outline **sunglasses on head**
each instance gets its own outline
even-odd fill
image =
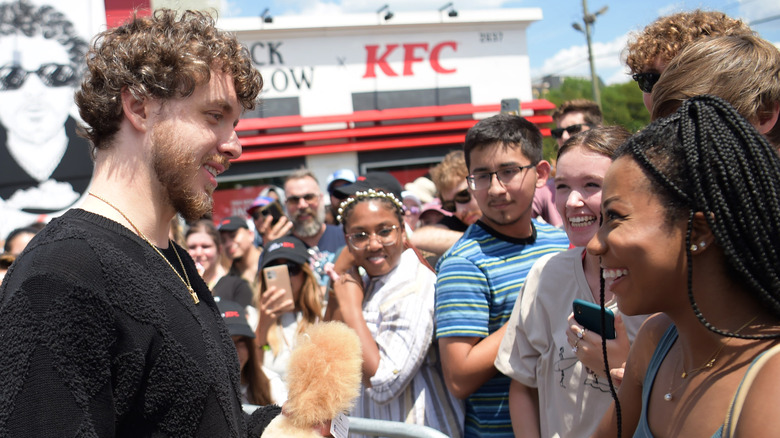
[[[551,129],[551,134],[554,138],[558,139],[562,138],[564,131],[569,133],[569,135],[573,135],[582,131],[583,127],[588,126],[586,127],[592,128],[592,124],[574,124],[576,125],[571,125],[565,128],[559,128]]]
[[[452,200],[442,201],[441,208],[446,211],[454,213],[457,209],[456,204],[466,204],[470,202],[472,198],[470,193],[467,188],[459,192],[457,192]]]
[[[52,63],[48,63],[40,66],[41,67],[34,71],[27,70],[18,65],[7,65],[0,67],[0,91],[16,90],[22,87],[30,74],[34,74],[38,76],[44,85],[51,87],[60,87],[70,85],[76,82],[76,70],[69,65],[65,65]]]
[[[286,265],[288,269],[288,272],[290,276],[295,276],[299,275],[302,271],[302,265],[296,263],[288,262],[286,263],[281,263],[268,265],[267,267],[281,265]]]
[[[637,73],[632,75],[633,80],[636,81],[641,91],[645,93],[651,93],[654,86],[660,78],[660,73]]]

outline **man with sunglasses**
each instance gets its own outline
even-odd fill
[[[288,176],[284,184],[285,198],[287,214],[293,225],[291,234],[304,242],[308,247],[313,268],[320,278],[321,285],[327,284],[329,278],[325,273],[326,266],[334,261],[336,256],[346,244],[343,233],[338,226],[325,223],[325,208],[323,195],[316,177],[309,169],[298,169]]]
[[[524,118],[508,114],[500,114],[481,121],[469,130],[465,138],[464,155],[469,173],[466,179],[469,192],[482,210],[482,218],[468,228],[461,239],[443,255],[438,264],[435,316],[436,332],[445,382],[452,393],[466,402],[465,437],[514,438],[508,406],[508,391],[510,379],[496,370],[493,363],[517,297],[530,267],[542,256],[568,249],[568,238],[560,229],[532,218],[532,204],[535,189],[544,184],[550,172],[550,164],[542,158],[542,136],[538,128]]]
[[[652,89],[671,60],[679,54],[688,44],[699,39],[725,35],[753,35],[753,31],[741,20],[734,19],[721,12],[715,11],[705,11],[697,10],[681,12],[659,18],[631,37],[628,44],[626,62],[632,76],[643,93],[643,100],[648,111],[652,113]]]
[[[53,215],[70,207],[84,196],[92,176],[93,166],[87,141],[77,135],[76,120],[69,114],[73,108],[73,94],[83,72],[87,43],[64,14],[49,6],[37,6],[25,0],[0,4],[0,103],[0,222],[0,236],[8,233],[11,229],[34,222],[41,214]]]
[[[447,154],[440,163],[430,169],[430,173],[441,202],[441,209],[451,214],[443,217],[439,223],[418,228],[411,236],[411,241],[417,248],[434,254],[439,257],[461,238],[468,226],[474,223],[482,216],[482,212],[468,190],[466,179],[468,172],[465,162],[463,150],[456,150]]]
[[[248,221],[239,216],[232,216],[222,220],[219,224],[218,229],[220,236],[224,255],[232,262],[228,274],[239,276],[248,282],[255,294],[259,290],[258,267],[260,262],[262,250],[254,245],[255,232],[249,229]]]

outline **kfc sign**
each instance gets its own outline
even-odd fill
[[[388,62],[393,58],[397,58],[398,53],[403,55],[403,76],[414,76],[413,64],[427,62],[434,71],[441,74],[452,74],[456,72],[457,68],[447,68],[441,64],[440,59],[443,50],[449,50],[456,53],[459,45],[454,41],[444,41],[430,48],[428,43],[389,44],[385,45],[366,45],[366,71],[362,78],[377,78],[377,66],[384,75],[393,77],[399,75]]]

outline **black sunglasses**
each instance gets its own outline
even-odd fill
[[[645,93],[651,93],[654,86],[660,78],[660,73],[637,73],[632,75],[633,80],[636,81],[641,91]]]
[[[30,74],[34,74],[38,76],[45,86],[52,87],[60,87],[73,84],[77,81],[76,71],[72,66],[52,63],[42,64],[36,71],[30,71],[25,69],[18,65],[7,65],[0,67],[0,90],[15,90],[21,88]]]
[[[467,188],[459,192],[457,192],[452,200],[442,201],[441,209],[452,213],[456,212],[456,204],[466,204],[470,202],[472,198],[470,193]]]
[[[569,135],[573,135],[582,131],[583,127],[587,126],[587,127],[591,128],[594,126],[591,124],[574,124],[576,125],[571,125],[565,128],[559,128],[551,129],[551,134],[554,138],[558,139],[562,138],[564,131],[569,133]]]
[[[295,263],[290,262],[286,263],[282,263],[269,265],[266,267],[281,265],[286,265],[288,269],[288,272],[290,276],[295,276],[299,275],[302,271],[302,265]]]

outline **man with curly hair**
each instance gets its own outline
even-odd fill
[[[122,26],[99,33],[87,55],[87,72],[75,99],[86,126],[84,131],[94,148],[95,176],[83,208],[71,210],[54,220],[32,240],[5,278],[0,295],[0,436],[27,437],[59,436],[130,437],[172,436],[234,437],[257,436],[280,408],[267,407],[244,419],[237,354],[216,304],[186,251],[168,239],[169,222],[177,212],[190,221],[210,212],[217,178],[242,151],[235,128],[243,111],[254,107],[263,82],[246,49],[231,35],[216,29],[212,18],[202,13],[158,10],[150,17],[135,17]]]
[[[749,26],[740,20],[734,19],[721,12],[697,10],[681,12],[659,18],[647,26],[640,32],[635,34],[630,38],[626,51],[626,63],[630,70],[633,78],[638,84],[643,93],[643,99],[648,111],[652,112],[652,89],[671,60],[675,57],[690,43],[703,38],[724,35],[754,35]]]
[[[86,193],[94,169],[86,141],[76,134],[77,123],[70,113],[73,108],[73,95],[84,68],[84,56],[89,45],[64,13],[48,5],[35,5],[27,0],[0,3],[0,114],[0,234],[7,234],[11,229],[33,222],[42,214],[55,214],[73,205]]]

